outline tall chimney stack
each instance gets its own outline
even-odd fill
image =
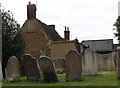
[[[29,2],[29,4],[27,6],[27,17],[28,21],[30,19],[36,19],[36,5],[35,4],[31,4],[31,2]]]
[[[70,34],[69,27],[67,27],[67,31],[65,26],[65,28],[64,35],[64,39],[68,41],[70,40]]]

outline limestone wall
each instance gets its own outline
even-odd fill
[[[49,42],[44,33],[38,32],[34,33],[36,32],[32,33],[24,33],[23,35],[27,45],[26,44],[25,54],[28,53],[32,55],[33,57],[38,58],[40,54],[40,50],[43,49],[45,50],[46,55],[50,56]]]
[[[51,59],[53,59],[54,60],[59,58],[60,59],[65,59],[65,55],[71,50],[76,50],[76,46],[74,42],[68,42],[70,43],[62,42],[60,43],[52,43],[50,46],[51,51],[50,52],[51,56],[50,54]]]

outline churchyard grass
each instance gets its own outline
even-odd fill
[[[60,82],[54,83],[44,83],[43,79],[41,79],[38,81],[30,81],[26,80],[26,77],[24,76],[20,78],[21,79],[11,83],[6,83],[4,79],[3,86],[118,86],[118,82],[117,80],[115,71],[100,71],[99,73],[98,71],[98,76],[82,76],[82,81],[78,82],[65,82],[65,74],[58,74],[58,78]]]

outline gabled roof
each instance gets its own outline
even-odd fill
[[[87,42],[98,41],[110,41],[108,40],[113,41],[113,39],[99,39],[97,40],[84,40],[80,43]]]
[[[99,53],[105,53],[103,54],[108,53],[113,51],[113,39],[102,39],[100,40],[88,40],[80,42],[85,46],[88,47],[94,51],[98,52]]]
[[[44,30],[50,40],[55,41],[66,41],[62,38],[61,37],[57,32],[57,31],[44,23],[37,19],[38,22],[40,23]]]
[[[57,31],[44,23],[37,19],[32,19],[34,20],[26,20],[24,24],[21,29],[22,31],[22,33],[26,33],[37,32],[44,32],[47,36],[49,40],[54,41],[66,41],[62,38],[61,37],[57,32]]]

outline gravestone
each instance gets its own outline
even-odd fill
[[[86,48],[82,56],[83,60],[83,62],[82,62],[84,66],[83,65],[84,69],[83,67],[84,71],[83,69],[83,75],[89,75],[87,76],[97,75],[98,71],[97,64],[97,54],[95,52],[88,48]]]
[[[42,74],[43,77],[45,82],[58,82],[58,80],[55,70],[52,60],[48,57],[44,55],[41,55],[39,59],[38,60],[38,61]]]
[[[81,80],[82,68],[82,60],[80,54],[78,54],[78,52],[74,50],[70,50],[66,56],[65,55],[66,59],[65,65],[66,71],[66,81],[81,81],[82,79]]]
[[[93,72],[95,73],[92,75],[97,75],[98,73],[98,69],[97,65],[98,59],[98,52],[97,54],[94,50],[93,53],[94,58],[93,56],[94,60],[93,58],[94,63],[93,61],[94,66],[93,68],[95,70]]]
[[[117,72],[118,67],[118,63],[117,65],[118,59],[117,60],[118,57],[117,52],[114,52],[113,55],[113,57],[115,69]]]
[[[98,67],[98,71],[102,71],[103,69],[103,62],[102,64],[103,60],[103,56],[100,54],[98,54],[98,62],[97,60]]]
[[[53,59],[54,66],[55,64],[55,69],[57,73],[57,74],[61,74],[65,73],[65,60],[63,59],[55,59],[54,61]]]
[[[41,77],[40,73],[40,69],[36,59],[34,58],[29,54],[25,54],[25,55],[22,60],[22,64],[24,71],[25,75],[26,75],[28,80],[37,80]]]
[[[11,56],[8,60],[7,65],[5,69],[6,79],[7,82],[11,82],[15,80],[19,79],[20,75],[20,65],[18,60],[15,56]]]

